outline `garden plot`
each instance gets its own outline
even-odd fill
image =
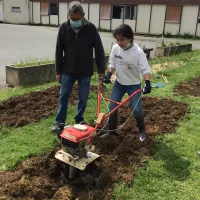
[[[178,85],[174,90],[175,93],[179,95],[188,95],[198,97],[200,97],[200,76],[196,77],[196,78],[186,82],[184,82]]]
[[[145,96],[143,98],[143,105],[145,113],[146,126],[150,139],[143,143],[139,142],[135,120],[132,116],[128,122],[124,125],[131,112],[131,110],[128,103],[120,109],[118,122],[119,126],[119,137],[117,143],[109,144],[102,144],[97,137],[93,142],[96,148],[95,152],[101,155],[102,161],[97,164],[111,175],[111,183],[107,189],[101,191],[79,185],[76,182],[72,183],[67,182],[63,175],[58,168],[58,161],[54,159],[47,163],[46,156],[37,157],[33,157],[19,164],[15,171],[11,172],[0,172],[0,194],[1,200],[12,200],[16,199],[27,200],[41,200],[48,199],[55,200],[57,199],[62,200],[73,199],[86,200],[90,199],[99,200],[111,198],[113,192],[113,188],[115,184],[121,181],[127,184],[131,184],[134,178],[134,167],[138,166],[145,168],[146,162],[153,152],[155,144],[155,136],[167,133],[174,132],[179,122],[185,115],[188,111],[187,105],[180,102],[175,102],[169,99],[154,98]],[[12,119],[13,123],[6,125],[14,126],[18,126],[19,115],[22,117],[31,116],[30,120],[21,124],[22,126],[40,120],[45,117],[48,117],[57,106],[58,96],[58,87],[53,87],[45,91],[32,93],[26,96],[13,98],[1,104],[0,111],[4,113],[1,117],[1,124],[6,122]],[[71,96],[70,103],[77,103],[77,89],[76,87]],[[97,93],[93,87],[93,92]],[[45,116],[41,113],[47,113]],[[19,109],[15,110],[16,106]]]

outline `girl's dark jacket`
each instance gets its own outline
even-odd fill
[[[82,27],[77,35],[72,28],[69,20],[61,25],[58,33],[55,58],[56,70],[57,75],[62,74],[66,74],[72,76],[84,77],[87,76],[92,76],[94,71],[93,62],[93,48],[95,51],[95,57],[99,75],[100,74],[104,74],[106,65],[105,56],[103,47],[101,39],[97,30],[95,26],[87,20],[83,19],[83,23]]]

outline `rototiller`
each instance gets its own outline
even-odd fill
[[[95,147],[90,144],[92,139],[98,135],[99,131],[99,126],[115,111],[137,94],[143,91],[143,89],[139,89],[122,102],[118,102],[112,101],[113,102],[117,104],[117,107],[110,112],[106,114],[102,113],[100,108],[102,98],[105,101],[111,101],[111,100],[104,98],[101,91],[103,87],[103,82],[100,80],[98,87],[98,92],[97,115],[97,119],[95,122],[95,127],[90,126],[86,124],[83,125],[79,124],[63,127],[63,129],[59,134],[62,145],[62,149],[56,152],[55,158],[65,163],[65,173],[67,172],[68,178],[72,180],[77,179],[81,179],[82,183],[91,184],[96,187],[102,189],[108,184],[109,178],[108,174],[104,171],[98,168],[94,161],[95,161],[101,156],[93,152]]]

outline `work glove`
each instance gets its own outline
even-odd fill
[[[103,82],[107,84],[110,83],[111,83],[110,77],[111,79],[112,73],[111,72],[107,72],[107,73],[104,77],[104,78]]]
[[[143,92],[143,94],[147,94],[151,92],[151,87],[150,80],[146,80],[145,82],[145,86]]]

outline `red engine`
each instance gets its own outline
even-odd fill
[[[96,135],[96,129],[93,127],[86,125],[87,124],[82,125],[76,124],[78,125],[70,126],[68,127],[63,130],[60,136],[61,136],[61,138],[68,140],[72,142],[78,143],[86,140],[90,139]]]

